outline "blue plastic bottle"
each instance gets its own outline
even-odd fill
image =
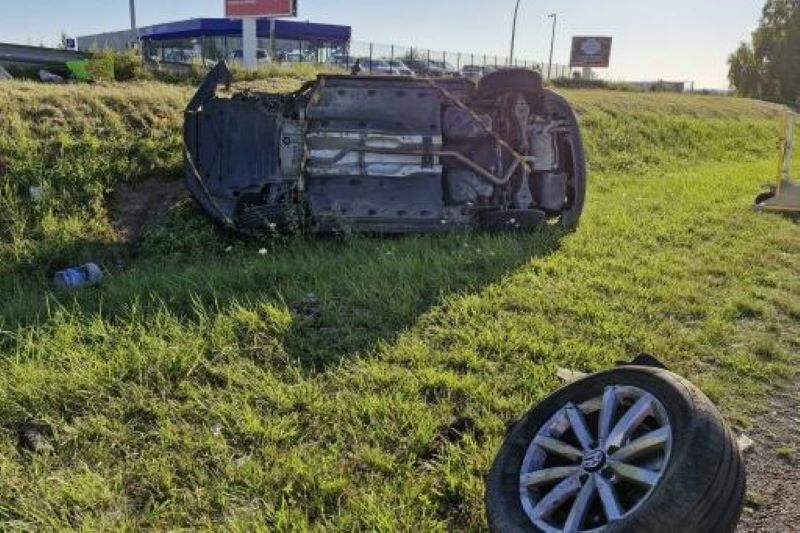
[[[68,269],[55,273],[54,283],[58,286],[67,289],[76,289],[88,285],[93,285],[99,283],[102,279],[102,272],[98,265],[90,263],[83,266]]]

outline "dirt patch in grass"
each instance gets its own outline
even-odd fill
[[[189,195],[182,180],[155,178],[151,178],[134,185],[118,185],[109,198],[109,211],[113,224],[123,241],[128,242],[136,241],[147,226],[164,218],[175,205],[187,199]]]
[[[775,393],[771,398],[767,412],[757,418],[755,427],[749,435],[756,444],[747,454],[748,490],[747,505],[739,528],[739,532],[760,533],[796,530],[800,521],[800,480],[797,475],[800,463],[800,384],[796,380],[791,386]]]

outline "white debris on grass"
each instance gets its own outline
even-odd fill
[[[748,435],[742,434],[737,440],[737,444],[741,452],[745,453],[752,449],[755,445],[755,443]]]

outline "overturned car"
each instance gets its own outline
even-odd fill
[[[471,228],[489,230],[534,230],[550,222],[575,227],[583,210],[586,182],[585,156],[575,115],[564,98],[544,88],[539,73],[518,69],[495,72],[476,83],[465,79],[428,80],[391,77],[322,76],[293,93],[275,94],[245,91],[227,97],[217,94],[218,86],[232,81],[224,62],[211,72],[187,107],[184,132],[187,185],[209,216],[226,227],[249,234],[299,224],[318,232],[422,233]]]

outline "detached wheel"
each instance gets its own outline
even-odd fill
[[[665,370],[641,367],[623,367],[586,378],[557,391],[515,425],[497,457],[488,478],[486,500],[490,529],[497,532],[679,532],[683,533],[734,532],[744,504],[745,478],[743,463],[736,442],[714,405],[691,383]]]

